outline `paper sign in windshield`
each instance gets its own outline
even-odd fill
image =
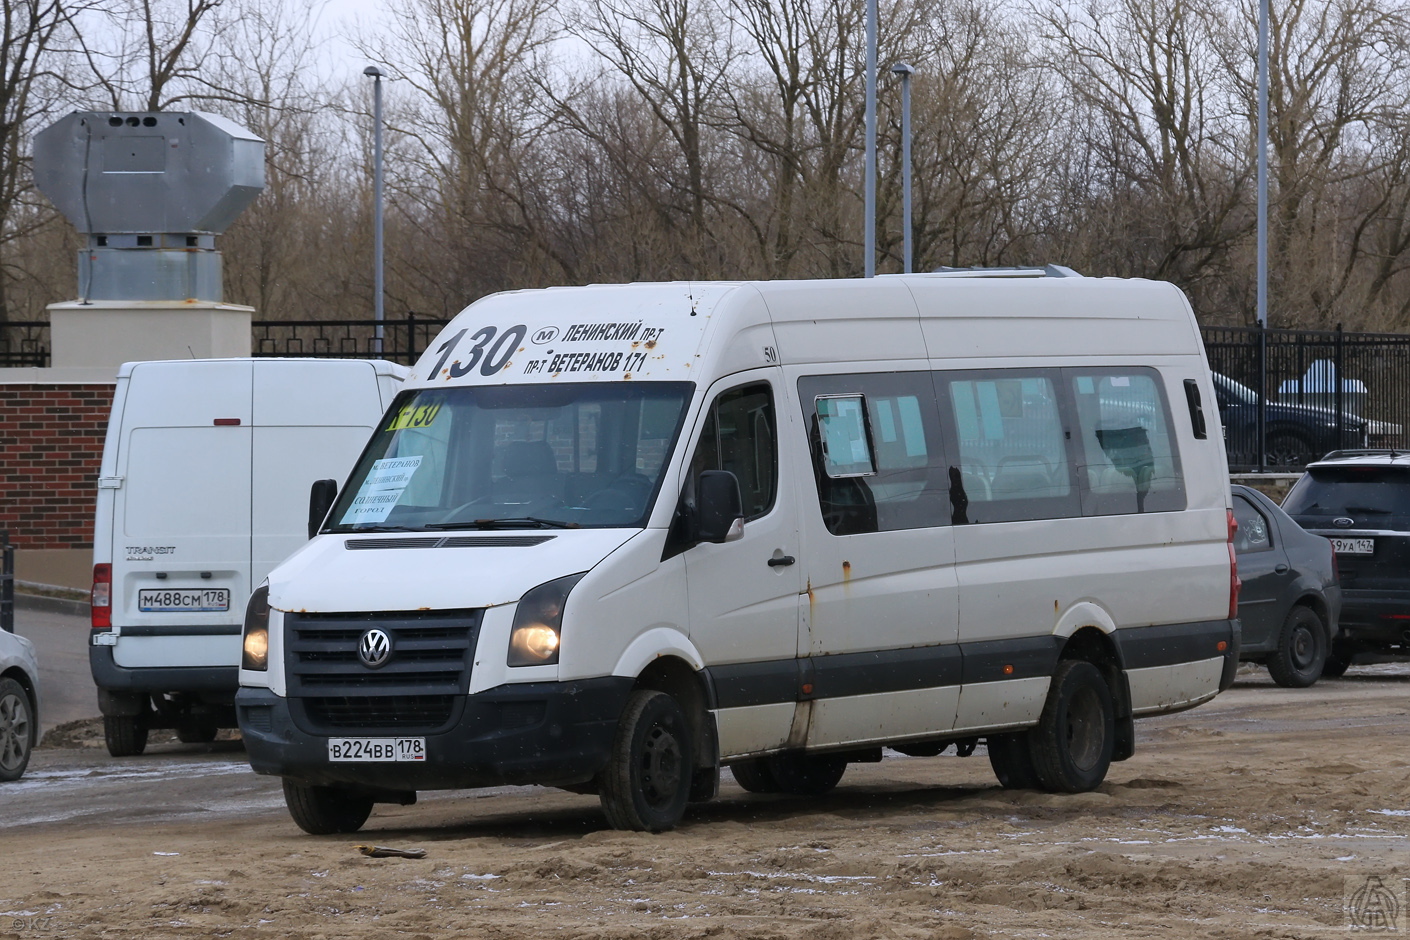
[[[409,484],[423,457],[413,456],[380,459],[373,462],[372,468],[340,522],[341,526],[379,523],[384,521]]]

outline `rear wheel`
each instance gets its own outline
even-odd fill
[[[1026,732],[990,736],[986,743],[991,766],[1001,786],[1005,789],[1039,789],[1041,785],[1033,761],[1030,748],[1030,735]]]
[[[15,679],[0,679],[0,781],[11,781],[19,779],[26,769],[36,736],[33,706],[28,693]]]
[[[1094,789],[1102,782],[1110,765],[1114,748],[1115,728],[1113,699],[1105,678],[1097,667],[1085,661],[1067,660],[1059,663],[1052,680],[1047,699],[1038,725],[1030,731],[1033,764],[1039,781],[1045,789],[1058,792],[1082,792]]]
[[[309,834],[323,835],[357,832],[370,816],[373,805],[372,798],[350,791],[327,787],[312,786],[285,779],[283,785],[286,805],[292,818],[299,827]]]
[[[1352,662],[1354,650],[1345,644],[1333,642],[1323,665],[1321,675],[1325,678],[1340,678],[1345,674]]]
[[[148,725],[144,715],[119,715],[117,716],[103,716],[106,747],[112,757],[138,756],[144,752],[148,739]]]
[[[176,732],[179,741],[186,744],[207,743],[213,742],[217,738],[218,728],[214,721],[187,721],[179,725]]]
[[[803,796],[818,796],[835,788],[845,774],[848,764],[845,758],[837,756],[793,753],[773,755],[766,759],[770,774],[777,785],[777,792]]]
[[[745,790],[752,793],[779,793],[780,788],[768,766],[766,759],[750,759],[730,765],[730,769],[737,783]]]
[[[1266,663],[1270,674],[1279,686],[1290,688],[1303,688],[1311,686],[1323,673],[1328,657],[1328,645],[1323,624],[1316,612],[1305,606],[1298,606],[1291,610],[1280,632],[1277,647]]]
[[[616,829],[657,832],[673,828],[682,817],[689,798],[694,774],[692,737],[685,713],[673,697],[660,691],[640,690],[630,696],[618,726],[610,760],[600,777],[599,798],[609,824]]]

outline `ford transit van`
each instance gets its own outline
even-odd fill
[[[220,727],[233,727],[242,615],[251,591],[280,560],[307,541],[307,498],[312,480],[347,473],[408,372],[405,367],[384,361],[297,359],[225,359],[126,363],[119,370],[101,465],[95,523],[91,664],[110,753],[118,757],[143,753],[150,728],[174,728],[182,741],[212,741]]]
[[[246,610],[237,712],[253,769],[282,777],[290,815],[307,832],[356,831],[377,802],[412,803],[419,790],[534,783],[596,793],[613,827],[657,831],[676,825],[689,802],[713,797],[723,765],[751,792],[822,793],[837,784],[850,762],[880,760],[883,746],[918,756],[983,745],[1003,786],[1088,791],[1135,748],[1133,720],[1204,703],[1233,681],[1239,637],[1230,494],[1211,378],[1194,318],[1184,296],[1169,283],[1011,274],[1007,276],[922,275],[827,281],[638,284],[521,291],[488,296],[465,309],[428,348],[333,501],[331,481],[315,488],[310,514],[323,518],[316,538],[272,571]]]

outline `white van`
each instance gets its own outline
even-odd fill
[[[308,490],[315,479],[345,476],[408,373],[405,367],[384,361],[297,359],[218,359],[126,363],[119,370],[100,472],[94,539],[94,575],[90,661],[111,755],[141,754],[151,728],[175,728],[182,741],[212,741],[219,727],[233,727],[242,616],[251,591],[277,563],[308,540]]]
[[[310,543],[274,570],[247,610],[237,710],[253,769],[282,777],[292,818],[310,833],[357,830],[376,802],[413,802],[416,790],[532,782],[597,793],[613,827],[656,831],[675,825],[688,802],[713,796],[724,764],[747,790],[818,794],[837,784],[849,762],[879,760],[883,746],[920,756],[984,744],[1004,786],[1087,791],[1134,748],[1133,719],[1199,705],[1230,684],[1239,655],[1231,502],[1209,371],[1194,318],[1183,295],[1168,283],[1067,277],[934,275],[831,281],[642,284],[521,291],[485,297],[457,316],[422,358]]]

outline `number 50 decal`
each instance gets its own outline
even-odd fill
[[[468,351],[465,363],[458,359],[450,363],[449,373],[452,378],[460,378],[470,373],[478,364],[480,373],[485,376],[492,376],[509,364],[510,358],[527,335],[527,327],[521,324],[507,328],[496,340],[497,328],[493,326],[485,326],[471,336],[472,345]],[[459,331],[436,350],[441,355],[426,379],[433,379],[442,371],[455,348],[470,330],[466,328]]]

